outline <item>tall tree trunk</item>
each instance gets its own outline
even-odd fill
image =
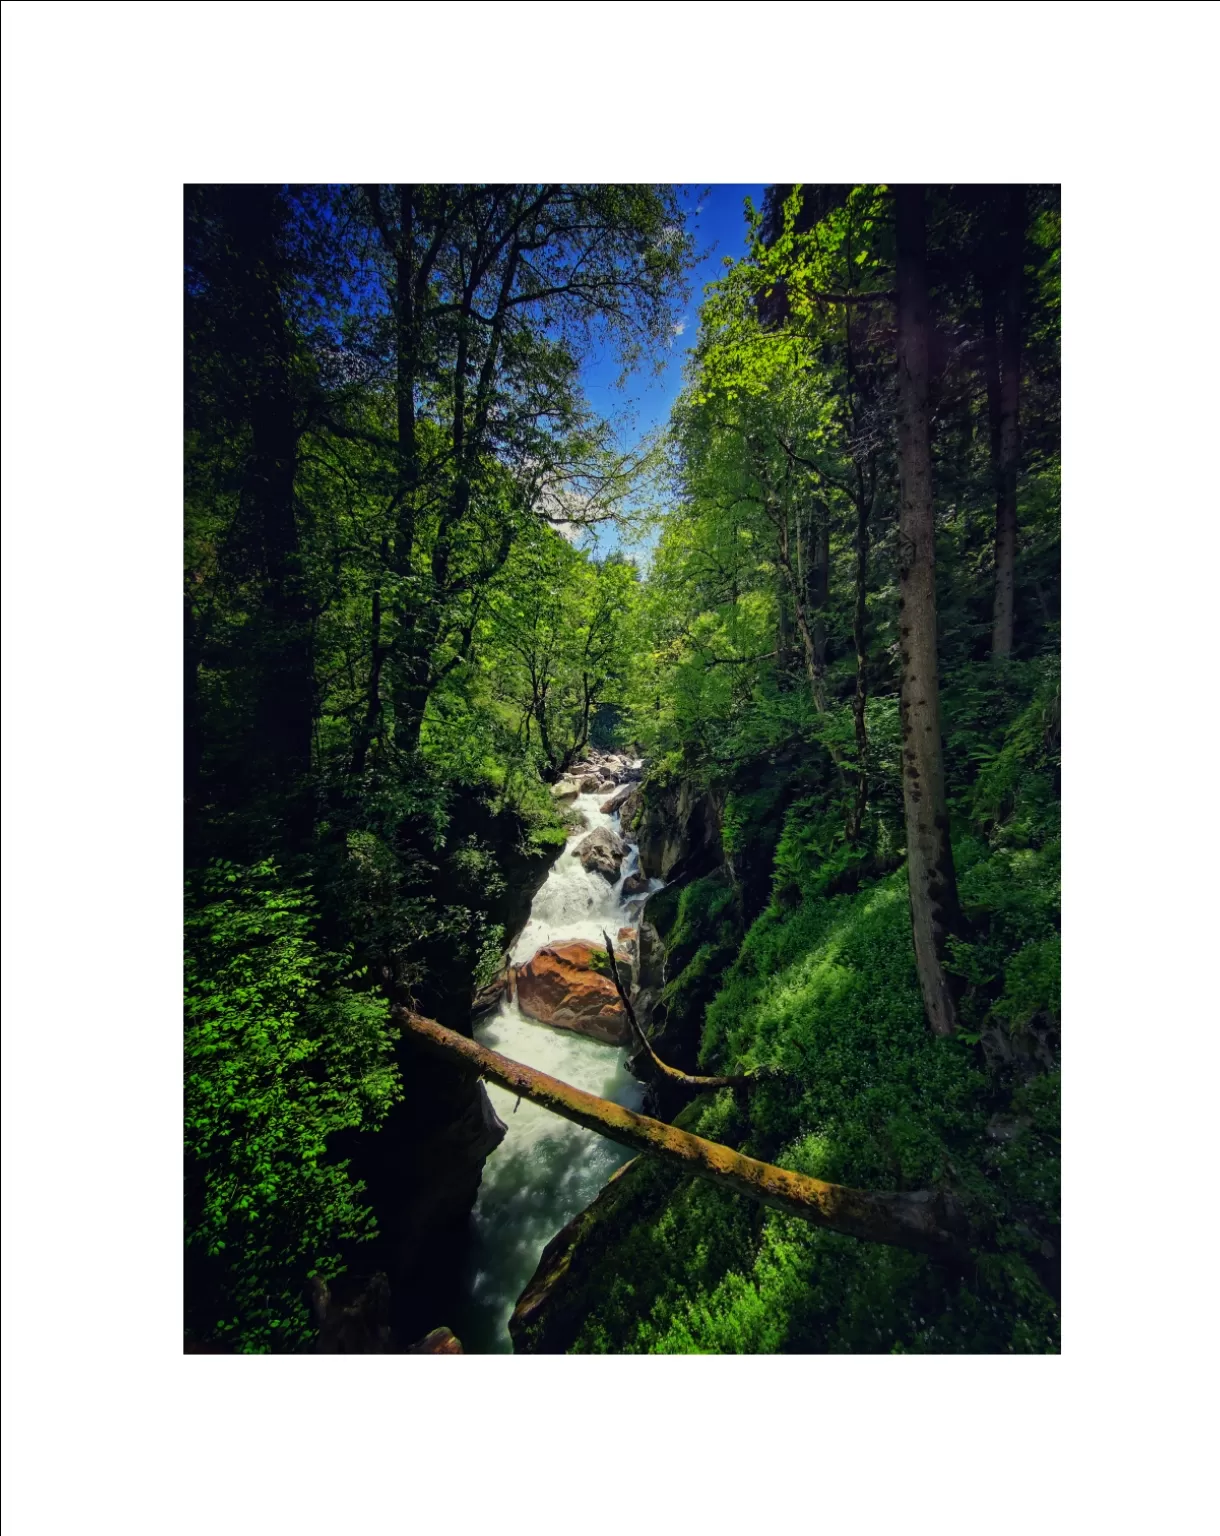
[[[816,712],[825,713],[826,701],[823,668],[819,665],[816,641],[808,606],[808,595],[796,571],[792,556],[790,523],[787,502],[780,498],[768,503],[768,515],[778,531],[778,562],[782,580],[778,593],[781,615],[783,611],[783,589],[785,585],[792,599],[796,625],[801,641],[812,701]]]
[[[829,510],[826,502],[820,499],[814,505],[815,518],[808,583],[808,598],[813,620],[812,627],[815,662],[819,677],[824,675],[827,652],[827,639],[825,613],[829,601],[830,543]]]
[[[351,769],[352,777],[359,777],[364,771],[369,750],[380,725],[382,710],[380,686],[386,651],[382,638],[382,594],[383,572],[389,563],[388,539],[382,539],[380,555],[381,567],[376,576],[372,597],[370,632],[370,666],[364,719],[357,726],[354,744]]]
[[[857,761],[857,779],[855,799],[848,819],[848,839],[853,843],[859,841],[867,808],[869,783],[866,712],[867,698],[867,584],[870,537],[869,522],[876,477],[875,456],[869,454],[870,472],[867,486],[861,460],[860,425],[856,380],[851,306],[844,306],[845,334],[846,394],[850,426],[856,515],[853,638],[856,662],[856,674],[853,701],[853,722]],[[851,251],[849,223],[847,252],[849,268]],[[828,520],[826,565],[829,576]]]
[[[869,522],[872,494],[865,485],[863,472],[857,460],[855,493],[856,517],[855,548],[856,557],[853,620],[853,640],[856,657],[856,672],[853,712],[854,732],[858,765],[856,794],[849,827],[849,838],[854,844],[860,837],[868,801],[868,741],[866,721],[867,689],[867,580],[870,543]]]
[[[398,447],[397,462],[397,524],[393,559],[401,593],[393,697],[396,746],[409,753],[417,749],[428,693],[429,637],[421,634],[421,624],[425,629],[427,601],[413,580],[419,468],[415,392],[420,366],[417,280],[415,185],[405,184],[399,186],[399,232],[394,254],[397,354],[396,382]]]
[[[917,185],[897,187],[897,318],[900,594],[901,717],[903,742],[903,782],[911,914],[917,969],[927,1017],[935,1034],[950,1035],[957,1028],[956,1008],[942,964],[947,939],[957,921],[958,905],[947,812],[941,742],[937,654],[934,529],[929,412],[929,310],[927,289],[924,187]]]
[[[1013,637],[1015,565],[1017,534],[1017,484],[1019,465],[1019,394],[1024,232],[1024,188],[1015,185],[1009,189],[1003,326],[1001,346],[999,445],[999,471],[995,539],[995,588],[992,645],[992,660],[1007,660],[1011,654]]]
[[[312,621],[296,517],[295,482],[300,433],[291,374],[293,345],[280,291],[284,262],[279,248],[280,194],[274,186],[251,185],[226,188],[227,221],[239,265],[243,337],[250,365],[250,444],[241,491],[242,515],[256,554],[264,595],[251,635],[256,680],[254,734],[249,756],[254,777],[286,811],[290,835],[295,841],[306,835],[309,810],[305,789],[311,762],[314,681]]]
[[[998,498],[1000,483],[1000,424],[1001,420],[1000,391],[1001,387],[997,322],[997,296],[993,272],[989,271],[982,276],[982,315],[984,367],[988,412],[989,452],[995,492]]]
[[[184,803],[185,837],[189,863],[198,817],[203,755],[203,734],[199,689],[200,649],[198,627],[189,592],[184,592]]]
[[[264,764],[269,781],[280,791],[300,786],[310,769],[313,709],[312,638],[295,517],[294,494],[298,439],[293,403],[284,378],[274,372],[267,376],[253,406],[252,450],[243,491],[261,526],[267,625],[261,644],[256,716],[255,756]]]

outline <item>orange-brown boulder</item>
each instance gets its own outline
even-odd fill
[[[461,1343],[448,1327],[441,1327],[433,1330],[423,1338],[407,1348],[407,1353],[422,1354],[464,1354]]]
[[[592,966],[594,954],[606,955],[603,948],[581,941],[545,946],[516,971],[517,1002],[524,1014],[550,1026],[564,1028],[615,1046],[630,1043],[630,1028],[612,981]]]

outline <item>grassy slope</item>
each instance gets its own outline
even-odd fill
[[[956,960],[966,982],[963,1039],[936,1041],[923,1020],[911,944],[904,869],[841,897],[820,896],[817,861],[801,864],[799,812],[792,815],[776,855],[778,895],[755,922],[707,1009],[700,1055],[706,1068],[773,1063],[795,1074],[798,1087],[767,1085],[740,1107],[727,1092],[691,1104],[679,1123],[763,1157],[836,1181],[879,1188],[914,1188],[945,1181],[994,1214],[999,1246],[967,1276],[952,1276],[918,1256],[829,1234],[642,1163],[625,1175],[631,1197],[616,1197],[592,1267],[575,1264],[568,1284],[587,1289],[574,1350],[635,1352],[1046,1351],[1058,1349],[1058,1306],[1043,1284],[1058,1227],[1058,853],[1056,783],[1057,684],[1049,677],[1025,692],[1024,706],[963,725],[979,766],[957,798],[959,880],[974,932]],[[984,1055],[978,1037],[997,1043],[1011,1060]]]

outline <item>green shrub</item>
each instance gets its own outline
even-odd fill
[[[344,1245],[373,1235],[375,1223],[345,1162],[328,1156],[328,1142],[340,1130],[378,1126],[401,1093],[387,1002],[366,989],[346,954],[326,953],[314,942],[314,903],[307,889],[285,884],[271,860],[244,869],[218,860],[189,891],[186,921],[185,1098],[188,1262],[192,1267],[188,1329],[197,1338],[226,1342],[241,1352],[302,1348],[311,1335],[304,1290],[312,1273],[330,1280],[341,1271]]]

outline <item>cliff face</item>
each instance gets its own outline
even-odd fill
[[[721,863],[720,806],[714,796],[686,782],[662,786],[655,784],[645,785],[637,829],[641,870],[646,876],[673,882],[705,873]]]

